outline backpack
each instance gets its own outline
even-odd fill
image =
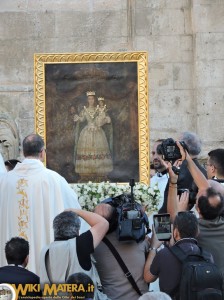
[[[217,266],[209,261],[208,256],[200,247],[200,254],[186,254],[181,248],[176,245],[172,246],[174,247],[169,248],[170,250],[182,264],[182,272],[180,282],[178,286],[175,290],[173,296],[175,296],[174,299],[187,300],[224,300],[223,283],[223,278]]]

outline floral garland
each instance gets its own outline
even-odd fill
[[[100,203],[104,199],[117,196],[123,194],[130,193],[130,186],[127,184],[120,184],[107,182],[95,183],[90,182],[83,184],[71,184],[72,189],[76,192],[78,196],[79,202],[82,208],[89,211],[93,211],[96,205]],[[137,183],[134,187],[134,197],[135,201],[140,203],[146,207],[146,212],[158,212],[158,205],[161,199],[161,195],[157,183],[155,186],[151,187],[141,183]]]

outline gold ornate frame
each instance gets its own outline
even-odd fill
[[[116,63],[129,63],[134,62],[137,66],[137,86],[138,116],[138,128],[139,150],[139,181],[146,184],[149,184],[149,137],[148,110],[148,56],[146,52],[111,52],[106,53],[81,53],[59,54],[34,54],[34,85],[35,107],[35,130],[44,140],[47,144],[46,127],[47,116],[46,112],[46,66],[53,64],[60,67],[60,64],[85,64]]]

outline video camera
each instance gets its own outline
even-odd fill
[[[143,212],[141,204],[135,202],[133,192],[133,188],[135,184],[134,179],[130,179],[129,184],[131,188],[131,194],[124,194],[102,201],[107,203],[116,208],[118,213],[118,217],[117,236],[119,241],[134,240],[138,243],[139,242],[145,239],[146,234],[150,232],[148,218],[145,212]]]
[[[182,157],[180,151],[180,150],[176,143],[172,138],[165,139],[162,143],[157,146],[157,153],[163,156],[163,159],[171,162],[174,163],[174,162]],[[180,141],[180,143],[184,149],[188,151],[188,148],[184,141]]]

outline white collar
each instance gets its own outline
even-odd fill
[[[22,268],[24,268],[24,266],[20,265],[12,264],[8,264],[8,266],[16,266]]]
[[[163,173],[158,172],[157,171],[156,176],[160,178],[165,176],[166,177],[168,178],[168,173],[165,173],[161,172]]]

